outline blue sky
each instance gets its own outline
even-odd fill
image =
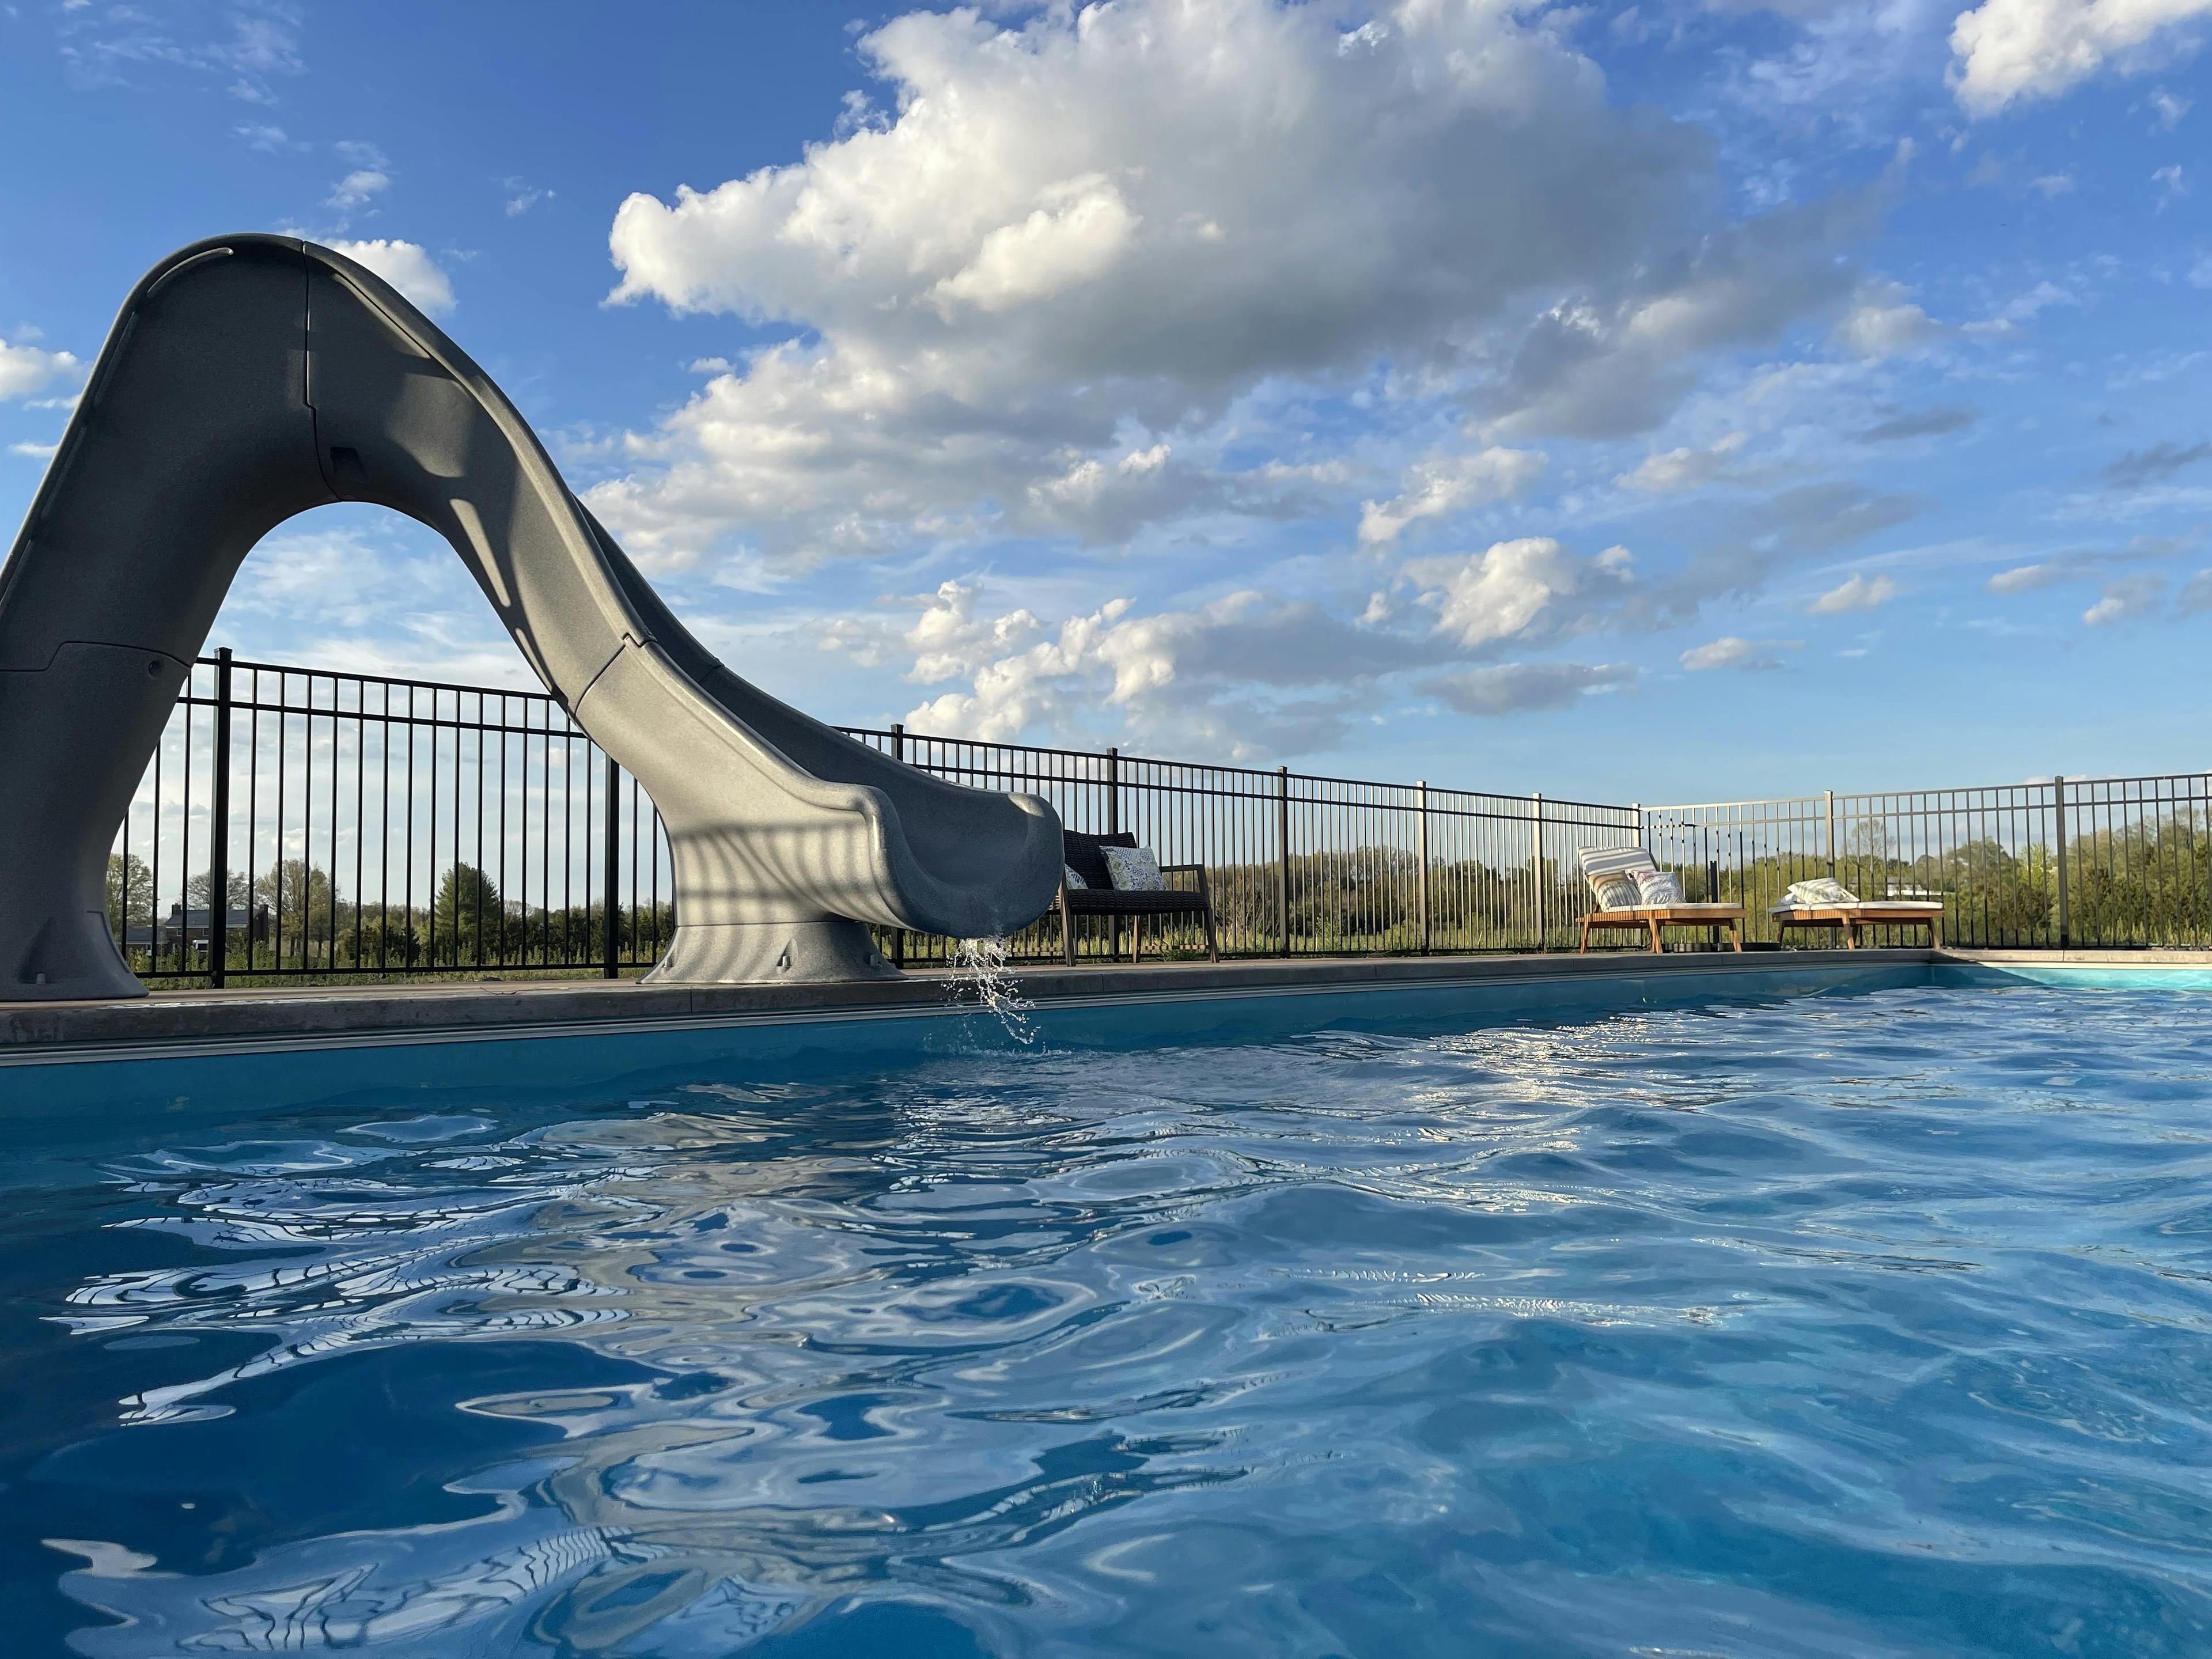
[[[1983,5],[1644,0],[1633,6],[1173,0],[849,14],[823,6],[301,5],[0,3],[0,511],[19,519],[122,295],[169,248],[228,230],[287,230],[349,248],[410,290],[507,388],[569,477],[687,619],[740,672],[824,719],[1647,803],[2206,767],[2199,664],[2212,637],[2212,175],[2203,164],[2211,0],[1985,0]],[[269,658],[521,684],[528,673],[453,556],[417,526],[378,512],[331,507],[285,525],[250,557],[210,641]]]

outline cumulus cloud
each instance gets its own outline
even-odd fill
[[[2123,73],[2171,64],[2176,53],[2175,31],[2212,11],[2212,0],[1984,0],[1983,4],[1958,16],[1951,37],[1954,88],[1960,106],[1975,118],[1994,115],[2018,100],[2049,99],[2061,94],[2109,64]],[[2156,37],[2160,44],[2155,52],[2142,50]]]
[[[334,184],[325,205],[342,211],[349,211],[362,208],[389,187],[389,175],[372,168],[362,168],[349,173]]]
[[[1413,560],[1403,574],[1437,609],[1436,629],[1473,651],[1505,643],[1532,644],[1592,631],[1633,582],[1632,562],[1626,548],[1612,546],[1591,559],[1580,558],[1554,538],[1522,538],[1494,544],[1480,554]]]
[[[1845,347],[1863,358],[1875,359],[1897,355],[1938,337],[1942,331],[1918,305],[1910,302],[1902,286],[1882,281],[1863,285],[1836,327],[1837,337]]]
[[[1569,707],[1587,695],[1620,689],[1634,683],[1637,672],[1632,665],[1516,662],[1468,669],[1433,677],[1419,683],[1416,689],[1458,713],[1478,717],[1494,717]]]
[[[595,489],[592,505],[647,560],[679,561],[736,534],[799,560],[995,533],[1125,536],[1146,525],[1214,513],[1307,513],[1323,492],[1222,461],[1237,401],[1310,385],[1347,388],[1383,372],[1421,396],[1477,401],[1487,420],[1584,431],[1648,426],[1694,377],[1689,359],[1717,345],[1771,337],[1796,313],[1849,292],[1838,240],[1865,214],[1805,209],[1788,223],[1714,227],[1710,139],[1656,113],[1611,105],[1601,72],[1557,31],[1508,6],[1400,0],[1346,33],[1334,9],[1265,0],[1122,0],[1111,6],[1039,9],[1004,25],[987,9],[902,15],[863,39],[860,52],[892,92],[888,108],[860,103],[801,160],[670,198],[631,195],[611,228],[617,303],[653,301],[678,313],[725,313],[793,331],[712,380],[657,431],[629,441],[630,474]],[[1368,520],[1371,539],[1496,486],[1441,460]],[[1169,441],[1176,459],[1141,490],[1118,481],[1121,459]],[[1266,439],[1242,422],[1234,441],[1246,454]]]
[[[1757,672],[1780,668],[1781,661],[1772,654],[1773,651],[1802,649],[1802,641],[1753,641],[1737,636],[1727,635],[1681,653],[1680,666],[1693,672],[1725,669]]]
[[[1109,720],[1120,736],[1239,757],[1300,753],[1341,742],[1351,715],[1375,703],[1374,683],[1387,675],[1449,661],[1453,653],[1435,642],[1345,623],[1313,604],[1255,591],[1239,592],[1198,607],[1138,615],[1125,597],[1050,626],[1024,608],[994,617],[977,614],[980,583],[949,581],[920,601],[923,610],[901,641],[916,654],[909,678],[922,683],[965,682],[918,705],[905,719],[915,732],[1006,741],[1031,732],[1096,730]],[[874,649],[869,629],[835,627],[823,643],[858,655]]]
[[[1409,471],[1401,493],[1387,503],[1364,501],[1358,529],[1359,541],[1367,544],[1394,541],[1408,524],[1419,520],[1441,516],[1524,493],[1545,471],[1546,458],[1538,453],[1493,447],[1470,455],[1426,459]]]
[[[70,352],[49,351],[28,343],[12,343],[0,337],[0,401],[22,398],[41,391],[57,380],[72,379],[82,374],[83,365]]]
[[[1856,573],[1843,583],[1817,597],[1809,608],[1815,614],[1841,614],[1875,609],[1895,598],[1899,591],[1896,582],[1887,574],[1878,574],[1870,580]]]
[[[2100,599],[2083,613],[2082,621],[2091,626],[2104,626],[2139,618],[2156,611],[2168,585],[2165,577],[2148,573],[2123,576],[2106,584]]]
[[[457,303],[450,279],[420,245],[401,240],[375,240],[357,241],[334,240],[329,246],[368,269],[390,284],[428,314],[435,317],[451,313]]]
[[[1622,487],[1650,493],[1679,493],[1700,488],[1723,476],[1728,464],[1747,441],[1746,433],[1729,433],[1707,448],[1680,447],[1648,456],[1632,471],[1617,476],[1613,483]]]

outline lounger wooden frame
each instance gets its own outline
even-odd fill
[[[1652,953],[1663,953],[1662,929],[1668,927],[1728,927],[1735,951],[1743,950],[1741,927],[1746,913],[1741,905],[1695,903],[1595,911],[1583,917],[1580,951],[1587,951],[1592,930],[1649,932]]]
[[[1869,926],[1927,927],[1929,933],[1929,948],[1941,949],[1942,906],[1932,903],[1890,903],[1867,902],[1847,905],[1832,905],[1770,910],[1779,933],[1793,927],[1839,927],[1844,932],[1846,948],[1859,949],[1861,929]]]

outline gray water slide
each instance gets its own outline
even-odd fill
[[[126,301],[0,577],[0,999],[113,998],[143,994],[115,944],[105,911],[107,860],[125,813],[235,573],[252,547],[283,520],[334,501],[376,502],[422,521],[452,543],[540,678],[595,741],[641,781],[660,811],[673,851],[678,929],[653,980],[711,982],[897,977],[873,948],[863,923],[963,938],[1007,935],[1044,912],[1061,873],[1060,825],[1045,801],[947,785],[844,737],[739,679],[690,635],[562,480],[527,423],[482,370],[387,283],[339,253],[293,239],[241,234],[187,246],[150,271]]]

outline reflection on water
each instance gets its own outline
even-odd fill
[[[100,1161],[130,1210],[101,1230],[114,1266],[56,1284],[46,1312],[142,1382],[40,1479],[77,1480],[97,1536],[51,1536],[88,1655],[302,1650],[715,1656],[811,1634],[839,1652],[2188,1652],[2212,1631],[2205,1485],[2207,1151],[2199,1123],[2212,1048],[2185,999],[1918,992],[1422,1039],[1338,1036],[1235,1049],[981,1055],[838,1085],[705,1084],[520,1127],[477,1114],[258,1124],[257,1136]],[[229,1474],[192,1463],[222,1435],[244,1449]],[[306,1473],[237,1497],[279,1463]]]

